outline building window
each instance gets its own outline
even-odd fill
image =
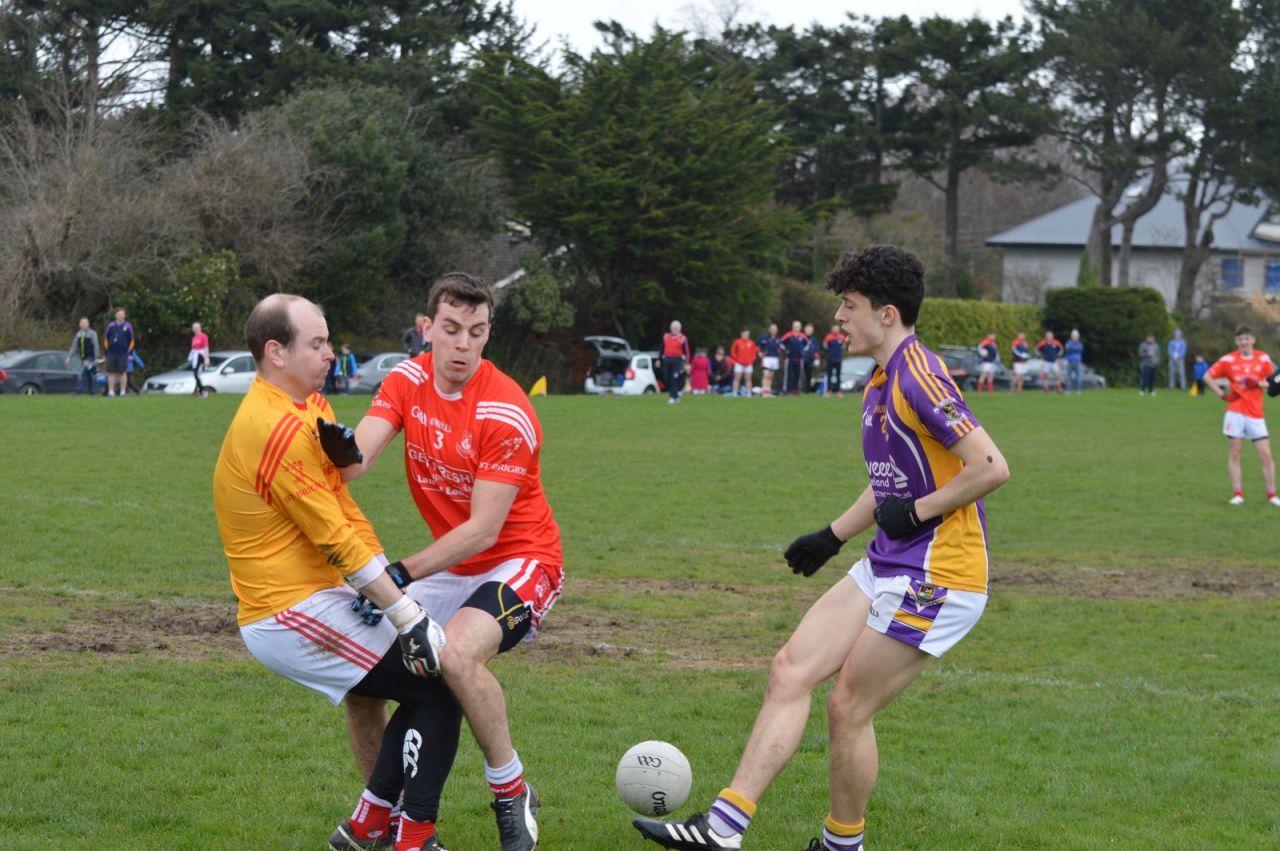
[[[1280,295],[1280,260],[1266,260],[1265,269],[1264,288],[1267,295]]]
[[[1223,258],[1221,262],[1219,279],[1220,289],[1224,291],[1237,291],[1243,288],[1242,264],[1240,258]]]

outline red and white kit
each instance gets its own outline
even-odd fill
[[[443,394],[434,384],[430,352],[400,363],[386,378],[369,411],[404,433],[406,477],[415,503],[437,539],[470,518],[472,488],[478,479],[518,486],[519,490],[495,545],[448,569],[453,576],[433,584],[444,586],[460,585],[453,577],[477,577],[479,581],[501,581],[513,588],[533,613],[533,628],[558,596],[563,574],[560,534],[540,481],[539,455],[543,436],[535,411],[520,386],[485,359],[459,393]],[[416,592],[432,583],[419,581],[409,587]]]

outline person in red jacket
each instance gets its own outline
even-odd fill
[[[750,397],[752,390],[752,375],[759,348],[755,341],[751,339],[750,329],[743,328],[738,339],[733,342],[730,351],[730,359],[733,365],[732,394],[738,396],[740,385],[745,390],[744,395]]]
[[[678,403],[685,380],[686,370],[691,359],[688,338],[682,333],[680,321],[673,321],[670,326],[670,332],[663,336],[662,347],[662,354],[664,369],[664,377],[670,397],[668,404]]]
[[[698,348],[690,364],[689,377],[690,388],[693,395],[706,395],[710,382],[711,364],[706,352],[705,348]]]

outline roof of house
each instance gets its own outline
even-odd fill
[[[1084,249],[1098,198],[1090,195],[988,238],[986,244],[992,247],[1055,247]],[[1214,225],[1214,249],[1218,251],[1259,253],[1280,251],[1280,222],[1267,214],[1272,204],[1265,198],[1261,204],[1235,203],[1226,216]],[[1176,178],[1170,178],[1170,188],[1151,211],[1137,220],[1133,236],[1133,247],[1137,249],[1182,249],[1185,231],[1181,203],[1172,193]],[[1122,234],[1121,227],[1112,229],[1112,244],[1118,248]]]

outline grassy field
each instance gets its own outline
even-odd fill
[[[868,815],[871,849],[1280,848],[1280,655],[1279,510],[1265,505],[1255,457],[1245,457],[1246,506],[1229,508],[1220,406],[1212,400],[1110,389],[1078,397],[978,396],[971,404],[1010,460],[1013,479],[987,501],[993,566],[993,598],[980,625],[877,720],[883,771]],[[0,398],[0,467],[7,481],[0,512],[0,848],[319,849],[360,790],[337,709],[258,666],[239,642],[209,493],[211,468],[238,398]],[[681,814],[704,808],[730,776],[760,700],[770,658],[807,606],[840,574],[830,565],[810,580],[794,577],[781,561],[785,544],[833,518],[866,484],[856,432],[858,400],[689,398],[676,407],[655,399],[552,397],[536,401],[545,432],[544,480],[564,536],[569,580],[540,640],[500,660],[519,750],[544,800],[542,849],[569,851],[642,847],[612,786],[616,759],[637,740],[664,737],[684,749],[695,769],[694,793]],[[748,848],[802,849],[826,813],[825,722],[819,697],[801,751],[762,803]],[[391,454],[354,488],[393,558],[427,542],[396,456]],[[478,754],[465,734],[439,829],[453,851],[493,848],[495,835]],[[354,423],[368,406],[368,398],[337,398],[338,415]],[[866,542],[846,546],[850,562]]]

